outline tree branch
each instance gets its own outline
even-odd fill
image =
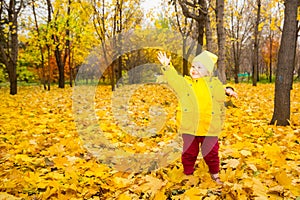
[[[179,0],[179,3],[182,9],[183,15],[188,18],[191,18],[197,21],[201,20],[200,16],[193,13],[189,11],[188,7],[186,6],[188,2],[187,1]]]

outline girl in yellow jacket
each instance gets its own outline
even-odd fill
[[[190,71],[190,76],[184,76],[179,75],[170,62],[171,58],[167,57],[165,53],[161,52],[158,53],[158,58],[162,65],[162,70],[164,77],[168,84],[176,93],[178,97],[180,106],[177,118],[179,119],[180,123],[179,133],[182,133],[183,143],[182,162],[185,174],[188,175],[193,174],[194,170],[194,166],[200,149],[199,148],[201,143],[201,152],[205,161],[209,168],[212,179],[221,184],[219,176],[219,166],[220,162],[218,154],[219,147],[218,136],[221,132],[225,116],[225,109],[224,105],[225,97],[225,93],[235,97],[236,93],[233,91],[227,91],[217,77],[212,76],[215,64],[217,61],[217,56],[209,51],[204,51],[193,59]]]

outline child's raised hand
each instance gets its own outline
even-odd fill
[[[238,98],[238,95],[237,94],[232,88],[228,87],[225,89],[226,94],[230,96],[232,96],[236,98]]]
[[[168,58],[165,52],[160,52],[162,51],[158,52],[158,53],[157,57],[160,62],[163,66],[168,66],[170,63],[171,57]]]

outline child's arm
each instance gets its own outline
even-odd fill
[[[171,61],[171,57],[167,57],[166,53],[160,52],[159,51],[157,58],[158,56],[158,59],[162,65],[161,69],[164,76],[164,79],[167,81],[168,85],[172,87],[179,96],[180,96],[180,94],[186,91],[186,85],[187,83],[184,77],[178,73],[174,67],[172,65]]]
[[[232,97],[238,98],[238,96],[236,92],[233,90],[235,89],[229,86],[226,86],[225,89],[225,94],[228,96],[234,96]]]

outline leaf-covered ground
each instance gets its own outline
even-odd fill
[[[147,167],[147,159],[128,162],[119,165],[114,162],[113,158],[104,160],[87,151],[85,147],[87,140],[82,140],[79,133],[78,128],[89,128],[84,119],[79,119],[80,125],[76,124],[75,119],[77,112],[84,112],[85,107],[74,112],[72,106],[75,100],[72,96],[73,88],[67,88],[63,90],[54,88],[49,92],[43,90],[39,87],[21,87],[18,94],[14,96],[8,95],[8,88],[0,88],[0,199],[137,199],[293,199],[300,199],[300,84],[296,83],[292,91],[291,98],[291,126],[285,127],[268,125],[272,116],[273,108],[274,85],[266,84],[253,87],[249,84],[241,84],[235,85],[239,95],[239,99],[234,99],[235,108],[231,107],[226,110],[226,124],[220,138],[221,178],[224,183],[223,187],[214,184],[200,155],[194,176],[187,177],[183,175],[180,160],[180,150],[171,152],[166,150],[171,141],[176,139],[176,125],[174,117],[177,101],[173,93],[165,87],[160,85],[148,85],[127,96],[116,94],[116,99],[112,102],[112,94],[108,86],[98,86],[94,106],[99,127],[102,129],[106,140],[112,144],[115,155],[122,156],[122,152],[133,154],[158,153],[162,151],[169,153],[173,159],[166,159],[163,167],[154,166],[139,171],[135,166],[144,162]],[[101,145],[92,147],[101,150]],[[164,107],[163,113],[158,107]],[[156,120],[152,116],[160,116]]]

